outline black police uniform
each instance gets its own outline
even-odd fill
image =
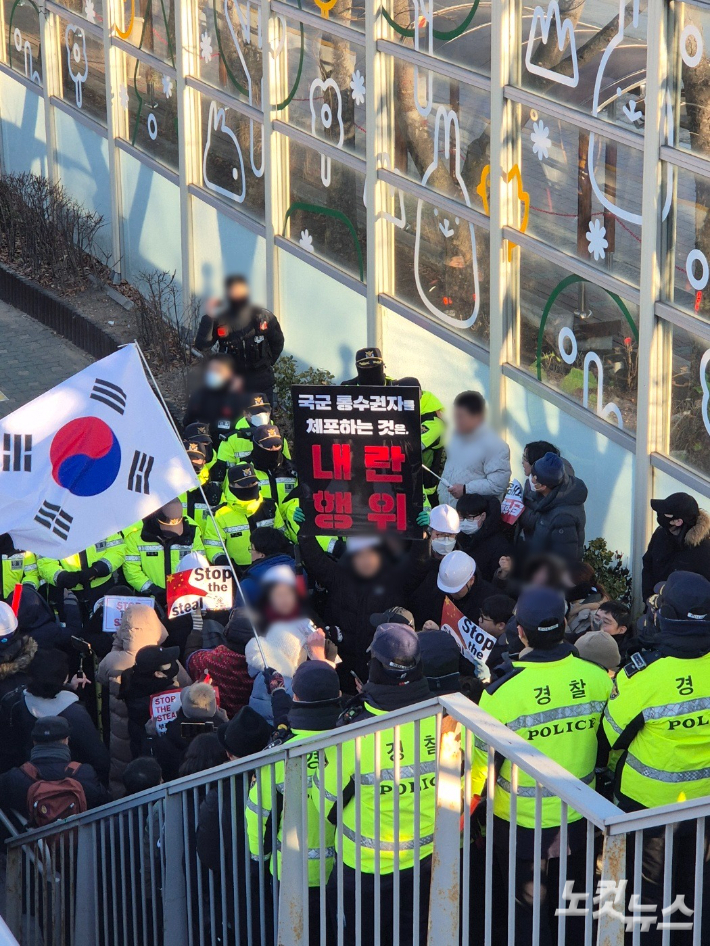
[[[235,370],[243,376],[246,390],[262,392],[272,402],[274,379],[273,366],[283,351],[284,337],[278,321],[273,313],[266,309],[248,303],[245,307],[230,306],[214,319],[206,315],[202,317],[195,341],[195,347],[201,351],[209,350],[216,342],[220,351],[231,355],[234,361]]]

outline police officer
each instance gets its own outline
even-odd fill
[[[22,583],[32,584],[35,588],[39,588],[39,577],[36,557],[33,553],[16,549],[12,538],[9,533],[0,534],[0,596],[5,599],[12,594],[16,585]]]
[[[124,575],[129,585],[140,593],[154,596],[161,604],[165,604],[165,592],[168,576],[176,572],[182,558],[194,551],[205,551],[200,532],[195,522],[184,515],[181,499],[177,498],[167,503],[154,514],[143,520],[142,528],[132,532],[126,537],[125,548]]]
[[[281,354],[284,346],[284,338],[280,325],[273,313],[250,302],[248,282],[243,275],[232,275],[225,280],[225,306],[210,305],[206,314],[202,317],[194,346],[201,351],[207,351],[217,342],[219,351],[231,355],[236,372],[244,378],[245,389],[250,392],[261,391],[269,402],[273,399],[274,374],[273,367]]]
[[[359,748],[359,805],[356,798],[356,754],[353,740],[342,745],[342,783],[338,779],[338,767],[332,763],[325,767],[323,786],[316,771],[311,796],[317,807],[324,806],[329,823],[337,824],[338,799],[342,806],[343,915],[338,914],[338,870],[331,873],[327,891],[328,905],[335,922],[343,927],[344,944],[356,945],[356,882],[360,879],[362,944],[375,942],[373,903],[376,889],[375,864],[379,856],[380,923],[382,942],[391,942],[395,908],[399,906],[400,944],[412,944],[414,924],[418,924],[420,945],[426,942],[426,934],[435,811],[436,748],[436,717],[428,717],[420,721],[418,739],[414,722],[400,725],[396,746],[393,730],[384,730],[379,737],[379,775],[376,763],[374,734],[363,736]],[[368,680],[356,702],[343,714],[341,725],[372,717],[428,699],[431,695],[423,670],[417,635],[411,628],[397,622],[379,625],[371,644]],[[414,862],[419,856],[419,916],[413,916]],[[394,902],[395,849],[398,853],[399,898]],[[399,788],[395,789],[395,759],[399,759]],[[418,792],[418,818],[415,817],[414,792]],[[418,785],[414,777],[418,763]],[[379,833],[375,830],[379,814]],[[362,870],[358,878],[358,859]],[[395,790],[400,801],[395,803]]]
[[[297,486],[298,481],[295,463],[284,456],[285,442],[276,426],[258,427],[254,432],[251,452],[246,461],[253,466],[260,483],[261,494],[266,498],[272,499],[277,503],[286,527],[289,538],[295,542],[298,528],[291,519],[298,505],[298,499],[293,493]]]
[[[86,606],[91,606],[104,595],[116,579],[116,573],[124,563],[125,553],[125,543],[122,534],[116,533],[76,554],[60,560],[43,557],[38,558],[38,571],[40,579],[55,590],[55,604],[61,604],[64,589],[72,589],[80,601]]]
[[[298,667],[292,679],[293,702],[287,714],[288,729],[279,743],[293,743],[335,728],[342,709],[338,674],[328,663],[318,660],[307,660]],[[252,782],[246,806],[246,823],[250,854],[253,860],[258,860],[261,854],[269,857],[271,872],[280,880],[280,849],[282,837],[283,797],[273,799],[271,773],[267,766],[258,770]],[[335,827],[326,820],[322,846],[318,810],[311,797],[313,778],[320,766],[318,751],[312,751],[306,756],[307,784],[309,792],[306,833],[309,895],[309,931],[308,940],[311,946],[319,946],[321,941],[320,910],[321,861],[324,861],[326,882],[333,867]],[[277,795],[283,796],[285,772],[284,762],[275,763],[274,779]],[[332,747],[324,751],[323,765],[336,765],[336,748]],[[271,824],[275,819],[277,826],[277,850],[273,852]],[[329,928],[326,943],[332,939]]]
[[[427,499],[436,496],[439,481],[436,477],[441,475],[443,469],[445,456],[444,452],[446,428],[444,417],[444,407],[441,401],[431,392],[422,390],[419,380],[413,377],[404,377],[397,382],[398,386],[415,387],[420,388],[420,410],[422,461],[425,468],[423,472],[424,494]],[[432,502],[437,505],[436,497]]]
[[[617,677],[604,718],[604,731],[612,749],[623,752],[616,766],[614,793],[617,804],[625,811],[634,811],[710,795],[710,717],[710,581],[695,573],[680,571],[672,573],[659,593],[657,620],[660,630],[654,652],[635,653]],[[657,905],[655,920],[673,923],[689,922],[687,915],[660,916],[664,904],[665,828],[644,830],[641,903]],[[672,825],[674,837],[671,901],[682,894],[687,908],[692,909],[694,898],[696,823],[691,821]],[[710,872],[708,868],[708,837],[704,836],[703,891],[710,890]],[[644,943],[660,944],[663,932],[655,927],[644,933]],[[709,899],[704,895],[702,944],[710,941],[705,920]]]
[[[259,480],[253,467],[248,464],[240,464],[229,469],[224,494],[224,503],[215,511],[214,522],[210,519],[206,522],[204,540],[207,557],[211,563],[227,565],[222,544],[223,539],[230,558],[235,565],[244,568],[251,564],[250,546],[251,542],[251,531],[261,526],[269,526],[284,531],[283,520],[276,501],[264,497],[261,493]]]
[[[378,386],[395,384],[396,382],[385,374],[385,367],[381,350],[376,347],[361,348],[356,352],[355,359],[357,375],[353,378],[341,383],[345,385],[365,385]]]
[[[183,443],[201,487],[196,487],[184,493],[179,497],[183,507],[184,515],[196,522],[201,534],[204,534],[205,526],[210,517],[210,510],[214,510],[220,505],[222,498],[222,483],[213,481],[211,471],[207,464],[207,453],[208,447],[202,442],[185,439]]]
[[[248,462],[248,458],[252,450],[254,434],[261,428],[271,425],[272,407],[264,394],[256,393],[247,396],[243,417],[238,421],[232,434],[220,446],[218,454],[219,461],[224,463],[228,467],[243,462]],[[289,444],[284,440],[283,449],[284,456],[290,460]]]
[[[598,744],[597,736],[612,682],[603,668],[579,658],[571,645],[564,641],[565,623],[565,600],[553,589],[541,587],[525,590],[518,599],[516,615],[519,638],[529,651],[513,660],[511,669],[483,692],[479,706],[588,785],[594,786]],[[534,850],[536,795],[535,780],[520,769],[518,773],[515,891],[516,911],[516,944],[528,946],[533,940],[533,910],[536,873]],[[552,943],[559,862],[561,803],[557,797],[543,793],[540,862],[540,945],[547,946]],[[494,846],[504,880],[508,880],[511,780],[511,763],[505,759],[498,767],[494,803]],[[570,809],[568,813],[568,844],[567,879],[577,881],[577,890],[583,889],[586,827],[579,814]],[[471,788],[476,796],[482,793],[488,766],[487,747],[476,737]],[[573,925],[579,918],[568,916],[567,923],[568,942],[581,942],[584,934]]]

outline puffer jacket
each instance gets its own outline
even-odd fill
[[[0,655],[0,721],[5,737],[0,742],[0,773],[7,771],[16,764],[18,753],[22,751],[19,741],[8,736],[11,709],[16,699],[16,695],[29,681],[28,669],[38,649],[38,644],[32,637],[18,634],[16,642],[12,637]]]
[[[111,756],[110,785],[113,798],[121,798],[125,792],[122,776],[126,766],[132,760],[128,726],[128,711],[125,703],[119,696],[122,673],[134,666],[137,652],[143,647],[163,644],[168,636],[154,609],[146,605],[132,605],[125,610],[121,624],[115,635],[112,649],[100,663],[97,672],[97,679],[100,684],[109,687],[110,731],[110,752]]]
[[[569,562],[581,561],[585,538],[586,515],[584,505],[588,494],[588,490],[583,480],[568,474],[565,470],[562,483],[545,496],[539,498],[532,509],[535,515],[535,519],[529,541],[525,543],[528,554],[552,553]]]
[[[654,532],[642,560],[643,564],[642,577],[642,593],[645,600],[652,595],[655,585],[666,580],[673,571],[689,571],[710,579],[710,516],[706,511],[701,509],[696,522],[693,526],[683,529],[679,535],[675,536],[665,529],[659,526]]]

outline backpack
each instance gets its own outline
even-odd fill
[[[44,780],[35,766],[28,762],[19,769],[33,780],[27,792],[27,806],[31,827],[42,827],[88,810],[84,789],[80,782],[74,777],[80,767],[80,763],[72,762],[67,765],[64,778],[57,780]]]

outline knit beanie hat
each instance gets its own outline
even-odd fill
[[[340,686],[338,674],[331,665],[323,661],[307,660],[299,666],[293,677],[292,685],[294,695],[300,703],[317,703],[340,699]]]
[[[547,487],[553,488],[562,483],[564,475],[564,466],[562,458],[549,451],[540,459],[535,462],[532,468],[532,472],[539,483]]]
[[[216,696],[214,688],[209,684],[202,682],[195,682],[190,686],[183,689],[181,693],[181,707],[184,715],[188,720],[201,722],[211,720],[215,715],[217,711]]]

